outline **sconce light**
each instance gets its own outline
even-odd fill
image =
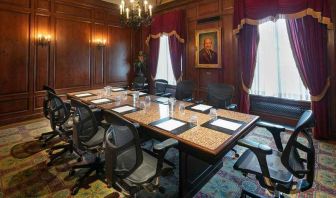
[[[44,47],[50,44],[51,40],[51,36],[49,35],[45,35],[39,34],[37,37],[37,44],[43,47]]]
[[[104,39],[97,39],[95,43],[96,43],[97,47],[102,48],[106,46],[106,40]]]

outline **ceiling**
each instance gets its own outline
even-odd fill
[[[160,5],[170,2],[175,1],[173,0],[148,0],[151,4],[156,5]],[[119,4],[120,4],[121,0],[102,0],[110,3]],[[129,0],[125,0],[127,1]]]

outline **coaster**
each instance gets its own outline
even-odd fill
[[[156,121],[149,124],[150,125],[163,130],[167,131],[176,135],[178,135],[196,126],[196,125],[174,118],[168,117],[161,119]]]
[[[185,109],[193,111],[207,114],[209,113],[211,108],[213,108],[213,106],[206,105],[202,104],[192,104],[194,105],[187,106]]]
[[[123,106],[119,106],[112,109],[111,110],[117,113],[124,115],[130,113],[136,112],[142,110],[139,108],[128,105],[121,105]]]
[[[246,124],[245,122],[235,120],[227,118],[221,117],[217,117],[217,119],[213,119],[201,125],[203,127],[215,130],[221,132],[231,135],[241,130]]]

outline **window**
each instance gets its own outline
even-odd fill
[[[167,80],[169,85],[176,85],[176,80],[173,72],[171,60],[170,55],[169,44],[169,40],[167,35],[164,35],[160,37],[160,43],[159,54],[157,70],[157,75],[156,73],[155,79],[162,79]]]
[[[286,23],[284,19],[280,19],[275,22],[272,21],[259,25],[260,42],[259,43],[257,54],[256,66],[254,78],[250,93],[255,95],[268,96],[297,100],[310,100],[309,91],[304,86],[299,74],[292,52],[287,31]]]

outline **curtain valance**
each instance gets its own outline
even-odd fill
[[[264,22],[271,20],[275,20],[279,18],[294,19],[302,18],[306,16],[311,16],[316,19],[317,19],[319,23],[325,24],[329,29],[333,29],[333,24],[331,21],[331,13],[329,4],[327,0],[235,0],[234,9],[234,17],[233,26],[234,34],[238,34],[245,24],[254,25],[258,25]]]
[[[185,19],[185,14],[184,10],[177,10],[171,12],[160,15],[154,17],[150,29],[150,33],[146,40],[146,43],[149,47],[149,43],[151,39],[158,39],[163,35],[174,36],[180,43],[184,43],[184,39]]]

